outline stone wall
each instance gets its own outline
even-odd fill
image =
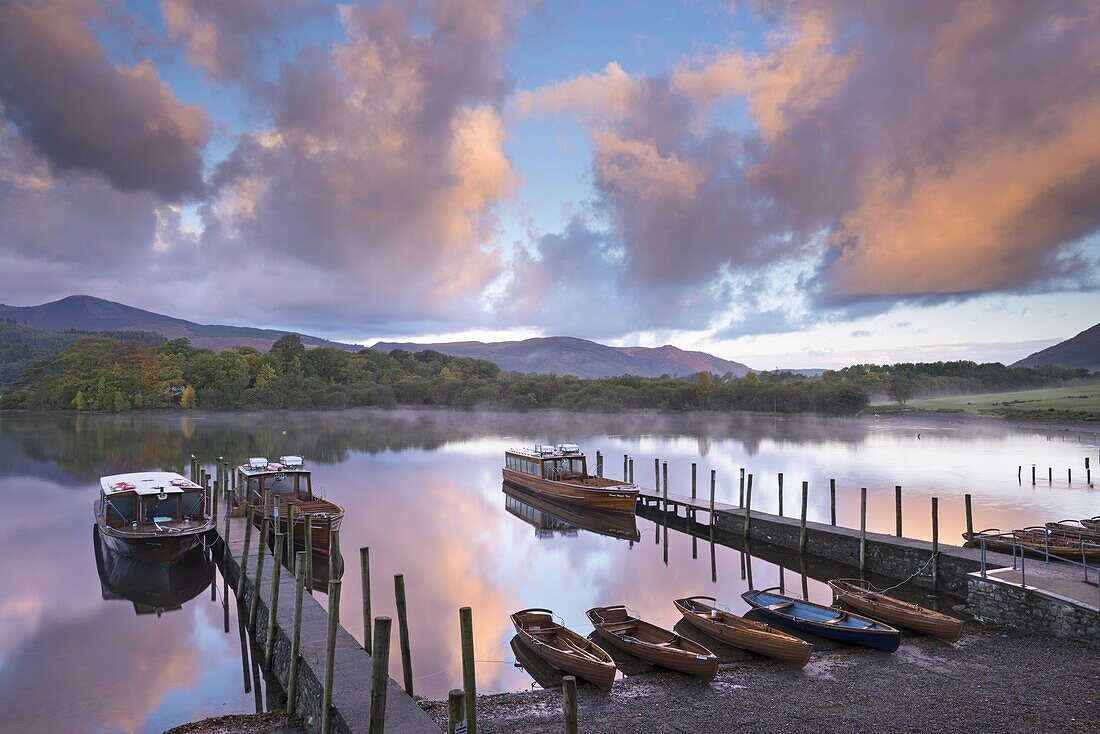
[[[978,574],[970,574],[967,579],[969,612],[978,619],[989,624],[1036,633],[1080,640],[1095,648],[1100,648],[1100,612],[1062,599],[1051,593],[1032,588],[1023,588],[1015,583],[990,577],[984,579]]]

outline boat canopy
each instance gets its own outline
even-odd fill
[[[282,465],[287,468],[302,468],[304,465],[304,460],[302,456],[294,455],[287,455],[285,456],[281,456],[279,460]]]
[[[556,445],[537,444],[532,448],[509,449],[508,452],[533,458],[548,459],[563,457],[582,456],[579,444],[571,443],[564,443]]]
[[[174,472],[139,472],[107,476],[101,478],[101,487],[103,492],[108,495],[122,492],[131,491],[139,495],[154,495],[174,493],[181,493],[186,489],[200,489],[199,485]]]

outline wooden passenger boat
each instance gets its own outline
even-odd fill
[[[962,620],[914,604],[890,597],[885,594],[874,591],[866,581],[851,578],[829,580],[828,584],[833,590],[838,601],[872,618],[939,638],[949,642],[956,642],[961,635],[963,628]]]
[[[329,556],[332,532],[338,530],[344,515],[343,508],[317,495],[313,488],[311,473],[304,465],[304,460],[299,456],[282,456],[278,462],[269,462],[265,457],[250,458],[248,463],[238,467],[239,480],[236,491],[236,501],[242,505],[251,505],[254,509],[254,524],[258,526],[264,518],[278,524],[279,532],[287,533],[289,508],[293,507],[293,535],[296,549],[305,549],[306,514],[311,517],[313,555]]]
[[[94,512],[102,543],[113,551],[154,563],[171,564],[202,543],[207,533],[215,527],[215,521],[207,507],[207,498],[204,488],[176,473],[153,471],[104,476],[100,480],[101,490],[94,504]]]
[[[637,541],[641,538],[634,514],[602,512],[556,504],[514,487],[503,485],[503,491],[506,496],[505,507],[509,513],[533,526],[537,538],[548,538],[556,536],[575,536],[580,529],[614,538]]]
[[[503,473],[504,483],[557,503],[601,511],[634,514],[638,491],[636,485],[588,474],[586,458],[577,444],[560,444],[556,446],[537,445],[532,449],[506,451]]]
[[[781,662],[799,667],[805,666],[809,659],[813,648],[812,644],[761,622],[753,621],[715,607],[715,598],[707,596],[694,596],[675,600],[674,604],[687,622],[706,634],[730,645],[772,658]]]
[[[214,581],[215,564],[208,549],[201,547],[193,548],[172,564],[150,564],[112,550],[103,543],[98,527],[93,525],[93,543],[97,570],[101,584],[101,592],[103,600],[123,600],[132,603],[136,615],[160,615],[165,612],[180,610],[185,603],[199,595]]]
[[[772,589],[745,591],[741,597],[751,606],[765,616],[789,627],[842,643],[860,645],[887,652],[895,652],[900,643],[900,632],[892,626],[858,614],[800,599],[776,592]]]
[[[629,613],[623,605],[590,608],[586,613],[600,639],[627,653],[652,664],[697,677],[705,681],[711,681],[717,673],[718,659],[708,648],[676,633],[647,622]]]
[[[609,654],[596,644],[554,621],[552,612],[546,609],[530,608],[512,614],[511,619],[518,636],[531,650],[555,668],[588,681],[605,690],[611,689],[616,673],[616,666]]]

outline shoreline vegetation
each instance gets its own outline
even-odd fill
[[[948,409],[922,406],[922,396],[1084,385],[1091,376],[1088,370],[1056,367],[1018,368],[970,362],[852,366],[811,378],[787,372],[650,377],[630,376],[584,379],[571,376],[503,372],[494,362],[427,352],[361,350],[357,352],[325,347],[307,348],[295,334],[279,339],[266,354],[248,346],[215,351],[193,347],[187,339],[168,339],[145,333],[46,332],[3,320],[0,324],[0,409],[115,412],[172,408],[218,410],[292,409],[367,407],[428,407],[517,410],[550,409],[585,412],[615,412],[637,410],[746,412],[773,414],[859,415],[869,408],[873,397],[887,396],[898,408],[872,407],[877,412],[901,409]],[[1045,404],[1036,407],[1041,418],[1100,419],[1100,390],[1095,399],[1075,404],[1064,413]]]

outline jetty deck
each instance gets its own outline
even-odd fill
[[[342,627],[338,626],[332,696],[332,732],[348,733],[369,731],[372,656]],[[321,704],[325,669],[328,614],[318,600],[322,595],[315,592],[316,596],[304,593],[301,626],[300,657],[295,711],[300,716],[307,731],[321,731]],[[295,581],[291,572],[284,567],[280,572],[277,612],[277,631],[269,674],[285,691],[288,685],[295,591]],[[402,688],[391,676],[388,683],[385,722],[386,734],[439,734],[439,727]],[[259,589],[254,584],[258,550],[257,532],[253,532],[246,569],[246,583],[240,601],[247,610],[258,591],[259,597],[253,640],[266,641],[274,564],[268,548]],[[229,541],[222,560],[222,570],[231,587],[236,587],[240,573],[246,525],[245,518],[231,518],[229,526]],[[218,533],[224,536],[225,524],[223,519],[218,526]]]

